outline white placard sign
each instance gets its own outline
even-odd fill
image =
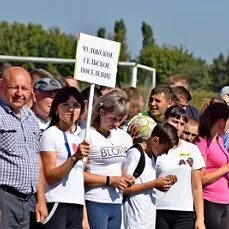
[[[108,40],[96,37],[82,33],[80,33],[77,45],[75,70],[74,74],[76,79],[94,84],[110,87],[115,87],[118,61],[120,50],[121,44],[118,42]]]

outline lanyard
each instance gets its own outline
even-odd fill
[[[72,157],[71,156],[71,152],[67,137],[66,133],[64,132],[63,131],[65,145],[68,155],[68,158]]]

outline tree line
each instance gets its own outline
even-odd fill
[[[158,45],[154,36],[153,30],[151,26],[145,22],[142,22],[141,30],[142,34],[142,47],[139,54],[136,58],[131,57],[128,47],[127,40],[127,30],[123,19],[115,21],[113,33],[107,34],[105,28],[99,27],[96,35],[99,37],[121,42],[120,61],[132,61],[155,68],[157,72],[157,83],[165,83],[168,77],[174,74],[182,74],[186,76],[190,79],[190,85],[193,90],[208,90],[217,91],[222,87],[229,84],[229,55],[225,55],[221,53],[217,57],[213,59],[211,64],[207,63],[204,59],[197,58],[190,52],[182,46]],[[30,23],[28,24],[23,24],[15,22],[11,24],[5,21],[0,23],[0,51],[1,55],[25,56],[44,57],[67,58],[75,58],[75,51],[77,43],[76,37],[62,32],[57,26],[46,30],[40,25]],[[20,63],[23,66],[30,70],[36,67],[44,68],[55,75],[68,75],[73,74],[74,68],[73,64],[63,64],[61,65],[37,63]],[[130,74],[129,70],[125,68],[119,68],[118,73],[118,80],[125,83]],[[145,78],[145,72],[139,71],[138,79],[140,83],[144,84]]]

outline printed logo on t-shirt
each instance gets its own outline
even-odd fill
[[[193,159],[190,154],[191,153],[187,153],[183,152],[182,153],[181,152],[179,156],[181,159],[179,161],[179,165],[185,165],[188,164],[191,168],[193,164]]]
[[[82,164],[77,164],[77,162],[74,166],[74,169],[78,170],[77,169],[83,170],[84,169],[84,165]]]
[[[72,150],[73,148],[74,154],[78,149],[78,144],[77,146],[74,142],[72,145]]]
[[[124,148],[120,146],[118,147],[101,147],[101,149],[100,150],[102,159],[105,159],[117,157],[126,157],[126,153],[125,149],[122,149]]]

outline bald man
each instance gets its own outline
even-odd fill
[[[1,85],[0,106],[0,228],[29,228],[29,217],[28,202],[33,193],[37,190],[39,177],[39,142],[40,132],[37,120],[31,110],[25,107],[25,105],[30,98],[32,90],[31,79],[29,73],[24,68],[15,66],[13,67],[9,67],[3,74]]]

